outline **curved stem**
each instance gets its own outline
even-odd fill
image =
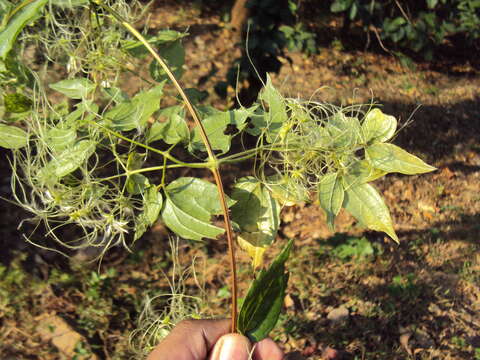
[[[232,278],[231,287],[232,291],[231,312],[231,333],[237,332],[237,283],[236,272],[235,249],[233,237],[233,232],[232,228],[222,180],[219,169],[219,164],[212,148],[204,127],[200,119],[193,106],[180,85],[174,75],[170,70],[165,62],[155,50],[148,42],[131,24],[124,20],[117,13],[107,6],[100,0],[93,0],[100,6],[114,17],[118,21],[134,36],[142,43],[162,68],[170,79],[185,103],[186,106],[200,132],[200,135],[208,153],[209,161],[209,167],[214,176],[218,191],[225,224],[231,273]]]

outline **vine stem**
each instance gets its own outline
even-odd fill
[[[233,232],[223,184],[219,168],[219,164],[211,146],[210,142],[204,127],[198,115],[190,101],[186,95],[178,81],[165,62],[154,48],[148,42],[141,33],[136,30],[130,23],[126,21],[112,9],[100,0],[93,0],[110,14],[124,27],[143,44],[150,53],[165,72],[182,98],[198,129],[203,142],[206,148],[209,160],[209,167],[213,174],[219,195],[221,205],[224,219],[228,248],[229,259],[231,275],[231,288],[232,292],[231,305],[231,333],[237,333],[237,296],[238,298],[236,267],[235,249]]]

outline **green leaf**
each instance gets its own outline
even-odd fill
[[[342,112],[338,112],[325,124],[326,137],[320,140],[322,141],[321,146],[329,148],[340,149],[353,146],[358,143],[358,140],[360,136],[360,123],[357,118],[345,116]]]
[[[69,127],[75,128],[85,124],[86,123],[93,120],[97,116],[99,108],[93,101],[89,100],[84,100],[76,105],[76,109],[68,114],[65,118],[65,122]]]
[[[438,0],[426,0],[428,8],[431,9],[435,8],[436,4],[437,6]]]
[[[177,179],[169,184],[165,189],[166,197],[165,206],[162,212],[162,217],[167,227],[180,236],[187,239],[198,240],[205,238],[215,239],[218,235],[222,234],[224,230],[210,223],[211,216],[221,214],[222,211],[216,186],[209,182],[197,178],[187,177],[183,177]],[[227,198],[227,203],[229,206],[233,204],[232,200]]]
[[[110,100],[117,104],[129,101],[129,98],[127,94],[120,89],[115,87],[111,88],[102,88],[103,92],[107,95]]]
[[[238,131],[242,131],[247,125],[246,121],[253,112],[255,108],[242,108],[235,110],[222,112],[218,111],[202,120],[202,123],[213,150],[221,150],[222,153],[226,153],[230,148],[233,135],[226,133],[229,127],[234,127],[234,130]],[[199,128],[194,128],[192,139],[189,145],[189,151],[205,151],[206,149],[201,137]]]
[[[331,12],[336,13],[346,11],[352,5],[353,1],[354,0],[335,0],[331,5],[330,10]]]
[[[268,190],[263,184],[253,177],[245,177],[238,180],[233,189],[232,194],[232,199],[237,200],[236,204],[232,206],[231,212],[232,220],[239,225],[241,233],[238,236],[239,245],[251,256],[253,264],[255,268],[261,265],[263,260],[263,255],[267,247],[271,245],[275,239],[280,222],[280,206]]]
[[[359,185],[344,184],[345,192],[343,207],[363,225],[372,230],[385,232],[387,234],[398,243],[398,238],[393,228],[393,224],[390,215],[390,213],[382,198],[373,186],[369,184],[357,184]]]
[[[150,184],[148,178],[141,174],[133,174],[127,178],[126,184],[126,188],[129,193],[133,195],[136,195],[144,193],[145,189],[150,186]]]
[[[146,36],[148,43],[153,46],[158,46],[174,42],[188,35],[188,33],[182,33],[172,30],[161,30],[157,35],[153,36]],[[129,52],[133,56],[140,58],[145,57],[149,52],[141,42],[137,40],[126,40],[123,44],[123,49]]]
[[[318,193],[320,205],[326,213],[327,217],[327,224],[332,231],[334,230],[334,219],[338,214],[342,206],[344,198],[344,190],[341,179],[337,173],[331,173],[323,176],[318,186]]]
[[[362,129],[365,143],[378,142],[385,142],[392,138],[395,133],[397,126],[397,120],[392,116],[384,114],[380,109],[373,109],[368,112],[365,117],[362,125]]]
[[[147,133],[146,142],[150,143],[154,141],[161,140],[168,144],[172,145],[181,142],[188,142],[190,138],[190,133],[187,125],[184,119],[185,115],[182,106],[172,106],[161,111],[158,117],[167,117],[166,122],[155,122],[149,129]]]
[[[5,61],[8,54],[12,48],[19,34],[25,26],[34,21],[40,16],[40,13],[48,0],[36,0],[24,6],[25,1],[21,4],[17,5],[17,9],[21,8],[13,17],[9,19],[8,23],[4,24],[2,23],[2,28],[0,32],[0,60]]]
[[[28,134],[22,129],[14,126],[10,126],[2,124],[0,124],[0,147],[11,149],[18,149],[23,147],[27,145],[28,141]]]
[[[268,178],[268,183],[264,185],[270,190],[273,197],[279,201],[282,206],[292,206],[301,202],[305,202],[309,201],[309,196],[308,192],[303,184],[296,182],[289,178],[281,178],[277,176]]]
[[[50,88],[61,93],[70,98],[75,99],[86,99],[89,94],[95,89],[95,84],[89,80],[85,78],[77,78],[71,79],[63,80],[53,84],[50,84]]]
[[[160,108],[160,101],[163,94],[163,89],[164,83],[162,83],[150,89],[139,93],[130,101],[120,103],[104,114],[104,117],[107,122],[107,126],[116,131],[129,131],[135,129],[141,129],[145,127],[150,117],[156,111]]]
[[[375,168],[366,160],[359,160],[348,166],[347,173],[352,179],[352,184],[358,184],[370,182],[375,180],[387,174],[387,172]]]
[[[158,218],[162,207],[163,202],[163,198],[161,193],[156,189],[156,186],[149,186],[144,195],[143,202],[143,210],[138,216],[136,220],[135,226],[135,230],[134,241],[140,238],[150,226],[154,224]]]
[[[50,149],[57,153],[61,152],[66,149],[71,147],[75,142],[77,136],[76,131],[72,128],[55,127],[50,129],[46,132],[46,141]]]
[[[436,169],[422,161],[422,160],[399,147],[395,145],[387,143],[376,143],[366,148],[366,153],[368,161],[376,168],[389,173],[394,172],[410,175],[430,172]]]
[[[5,111],[13,113],[22,113],[30,110],[32,106],[32,102],[29,98],[22,94],[18,93],[14,93],[10,94],[5,94],[4,97]]]
[[[89,0],[51,0],[51,4],[52,3],[57,6],[64,8],[69,8],[78,6],[87,5],[89,4]]]
[[[251,123],[254,128],[248,128],[246,131],[252,135],[257,136],[264,132],[265,132],[267,141],[271,143],[276,141],[279,132],[284,122],[288,119],[285,100],[278,90],[273,87],[270,76],[267,73],[267,81],[265,86],[259,94],[259,98],[264,104],[268,105],[268,110],[264,112],[263,111],[259,111],[256,116],[252,116]]]
[[[39,171],[39,176],[40,180],[48,183],[51,180],[61,178],[71,173],[77,169],[95,152],[96,142],[92,140],[83,140],[78,142],[71,148],[65,150],[57,156],[56,156]]]
[[[285,263],[289,256],[293,243],[291,239],[283,250],[274,260],[268,270],[262,270],[257,277],[252,283],[244,300],[238,316],[238,329],[240,333],[246,336],[253,342],[258,342],[267,337],[270,332],[275,326],[279,317],[284,299],[289,275],[285,271]]]
[[[167,64],[169,68],[177,79],[179,79],[183,73],[183,66],[185,62],[185,51],[182,44],[180,40],[163,45],[159,47],[159,53],[162,58]],[[169,79],[167,75],[163,69],[156,60],[153,60],[150,65],[149,69],[151,77],[155,80],[159,82]]]

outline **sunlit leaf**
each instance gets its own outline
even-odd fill
[[[77,136],[75,129],[71,128],[54,127],[50,129],[46,132],[46,141],[48,145],[54,152],[58,153],[64,150],[73,146]]]
[[[23,147],[27,145],[28,141],[28,134],[22,129],[14,126],[10,126],[2,124],[0,124],[0,147],[11,149],[18,149]]]
[[[120,89],[115,87],[111,88],[102,88],[103,92],[107,95],[110,100],[117,104],[129,101],[129,98],[127,94]]]
[[[338,112],[333,116],[331,117],[325,126],[325,135],[327,136],[324,142],[323,147],[339,149],[350,147],[358,142],[360,135],[360,123],[358,119],[354,117],[347,117],[342,112]]]
[[[397,236],[393,228],[393,225],[389,210],[381,197],[375,188],[369,184],[360,184],[356,185],[344,184],[345,192],[343,207],[364,226],[372,230],[384,232],[397,242],[399,241]]]
[[[269,109],[264,112],[263,110],[257,111],[256,115],[252,116],[251,123],[252,127],[249,127],[246,131],[255,136],[265,133],[268,142],[272,142],[276,141],[280,130],[283,124],[288,118],[286,108],[286,104],[284,98],[276,88],[272,84],[271,77],[267,74],[267,81],[264,88],[262,90],[259,95],[259,100]]]
[[[197,178],[183,177],[175,180],[168,185],[165,190],[166,194],[165,206],[162,212],[162,217],[167,227],[180,236],[187,239],[200,240],[203,238],[209,238],[213,239],[224,232],[223,229],[211,224],[211,219],[212,215],[218,215],[222,212],[218,193],[215,184]],[[233,201],[227,198],[227,204],[232,205]]]
[[[238,329],[240,333],[246,336],[253,342],[257,342],[262,340],[267,337],[270,332],[275,326],[279,317],[284,299],[289,276],[285,271],[285,263],[289,256],[293,243],[291,239],[283,250],[274,260],[268,270],[262,270],[257,277],[252,283],[244,300],[238,316]]]
[[[148,144],[154,141],[161,140],[168,144],[172,145],[181,142],[188,142],[190,137],[190,133],[187,125],[184,119],[184,112],[181,106],[172,106],[161,111],[159,115],[161,117],[165,117],[168,119],[163,122],[155,122],[148,131],[146,140]]]
[[[263,184],[253,177],[246,177],[238,180],[233,189],[232,194],[232,198],[238,202],[232,206],[231,213],[232,219],[240,228],[239,243],[249,254],[252,258],[253,266],[257,267],[262,264],[263,254],[266,248],[272,244],[275,239],[278,229],[280,221],[280,206],[268,190]]]
[[[75,99],[86,99],[91,92],[95,89],[95,84],[91,81],[85,78],[77,78],[75,79],[71,79],[63,80],[53,84],[49,84],[51,88],[65,95],[70,98]]]
[[[274,177],[268,178],[268,183],[264,185],[269,189],[273,197],[283,206],[292,206],[301,202],[309,201],[309,195],[307,190],[303,184],[293,181],[289,178],[285,178],[283,179],[276,176]]]
[[[12,48],[15,42],[17,37],[24,27],[37,19],[40,15],[43,8],[48,1],[49,0],[37,0],[26,5],[22,4],[17,5],[18,7],[22,7],[13,17],[9,19],[8,23],[2,24],[3,26],[0,30],[0,60],[5,61],[8,54]]]
[[[338,214],[342,206],[344,198],[344,190],[341,178],[337,173],[331,173],[323,176],[318,186],[318,195],[320,204],[323,209],[326,213],[327,217],[327,224],[332,231],[334,228],[334,219]]]
[[[65,150],[53,158],[45,167],[40,170],[39,174],[40,180],[47,182],[50,180],[61,178],[71,173],[77,169],[95,152],[96,142],[92,140],[82,140],[77,143],[71,148]]]
[[[166,44],[174,42],[188,35],[188,33],[181,33],[177,31],[171,30],[160,30],[157,35],[149,36],[147,34],[146,39],[150,45],[157,46]],[[123,49],[129,52],[133,56],[141,58],[145,57],[149,52],[141,42],[137,40],[125,40],[123,44]]]
[[[399,147],[395,145],[387,143],[375,143],[365,149],[368,161],[376,168],[389,173],[395,172],[410,175],[430,172],[436,169],[422,161],[422,160]]]
[[[158,218],[162,207],[163,202],[163,198],[161,193],[157,190],[155,186],[150,186],[145,192],[143,199],[143,210],[138,216],[136,220],[135,226],[135,230],[134,241],[140,238],[150,226],[154,224]]]
[[[383,142],[387,141],[392,138],[395,133],[397,126],[397,121],[395,117],[388,115],[384,114],[380,109],[376,108],[369,111],[366,115],[362,125],[362,129],[365,143],[378,142]]]
[[[120,103],[104,114],[104,118],[105,118],[109,127],[117,131],[129,131],[135,129],[142,129],[147,123],[151,115],[160,108],[160,101],[163,94],[163,89],[164,83],[162,83],[150,89],[139,93],[130,101],[122,102]]]
[[[231,140],[233,136],[228,130],[237,132],[243,130],[247,124],[246,121],[249,116],[253,113],[253,108],[243,108],[235,110],[222,112],[218,111],[202,120],[202,123],[213,150],[219,150],[223,153],[227,152],[230,148]],[[199,129],[195,127],[189,147],[190,152],[199,151],[206,151],[205,146],[202,140]]]
[[[348,166],[347,173],[353,180],[353,185],[358,184],[370,182],[375,180],[387,174],[387,172],[381,170],[373,167],[367,160],[358,160]]]
[[[73,128],[75,127],[79,127],[90,121],[94,120],[98,113],[99,108],[97,104],[93,103],[93,101],[89,100],[84,100],[76,105],[76,109],[65,116],[65,123],[69,126]]]

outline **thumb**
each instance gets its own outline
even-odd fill
[[[214,347],[212,351],[209,360],[249,360],[251,351],[251,346],[250,342],[246,337],[239,334],[228,334],[222,336],[217,342]]]

